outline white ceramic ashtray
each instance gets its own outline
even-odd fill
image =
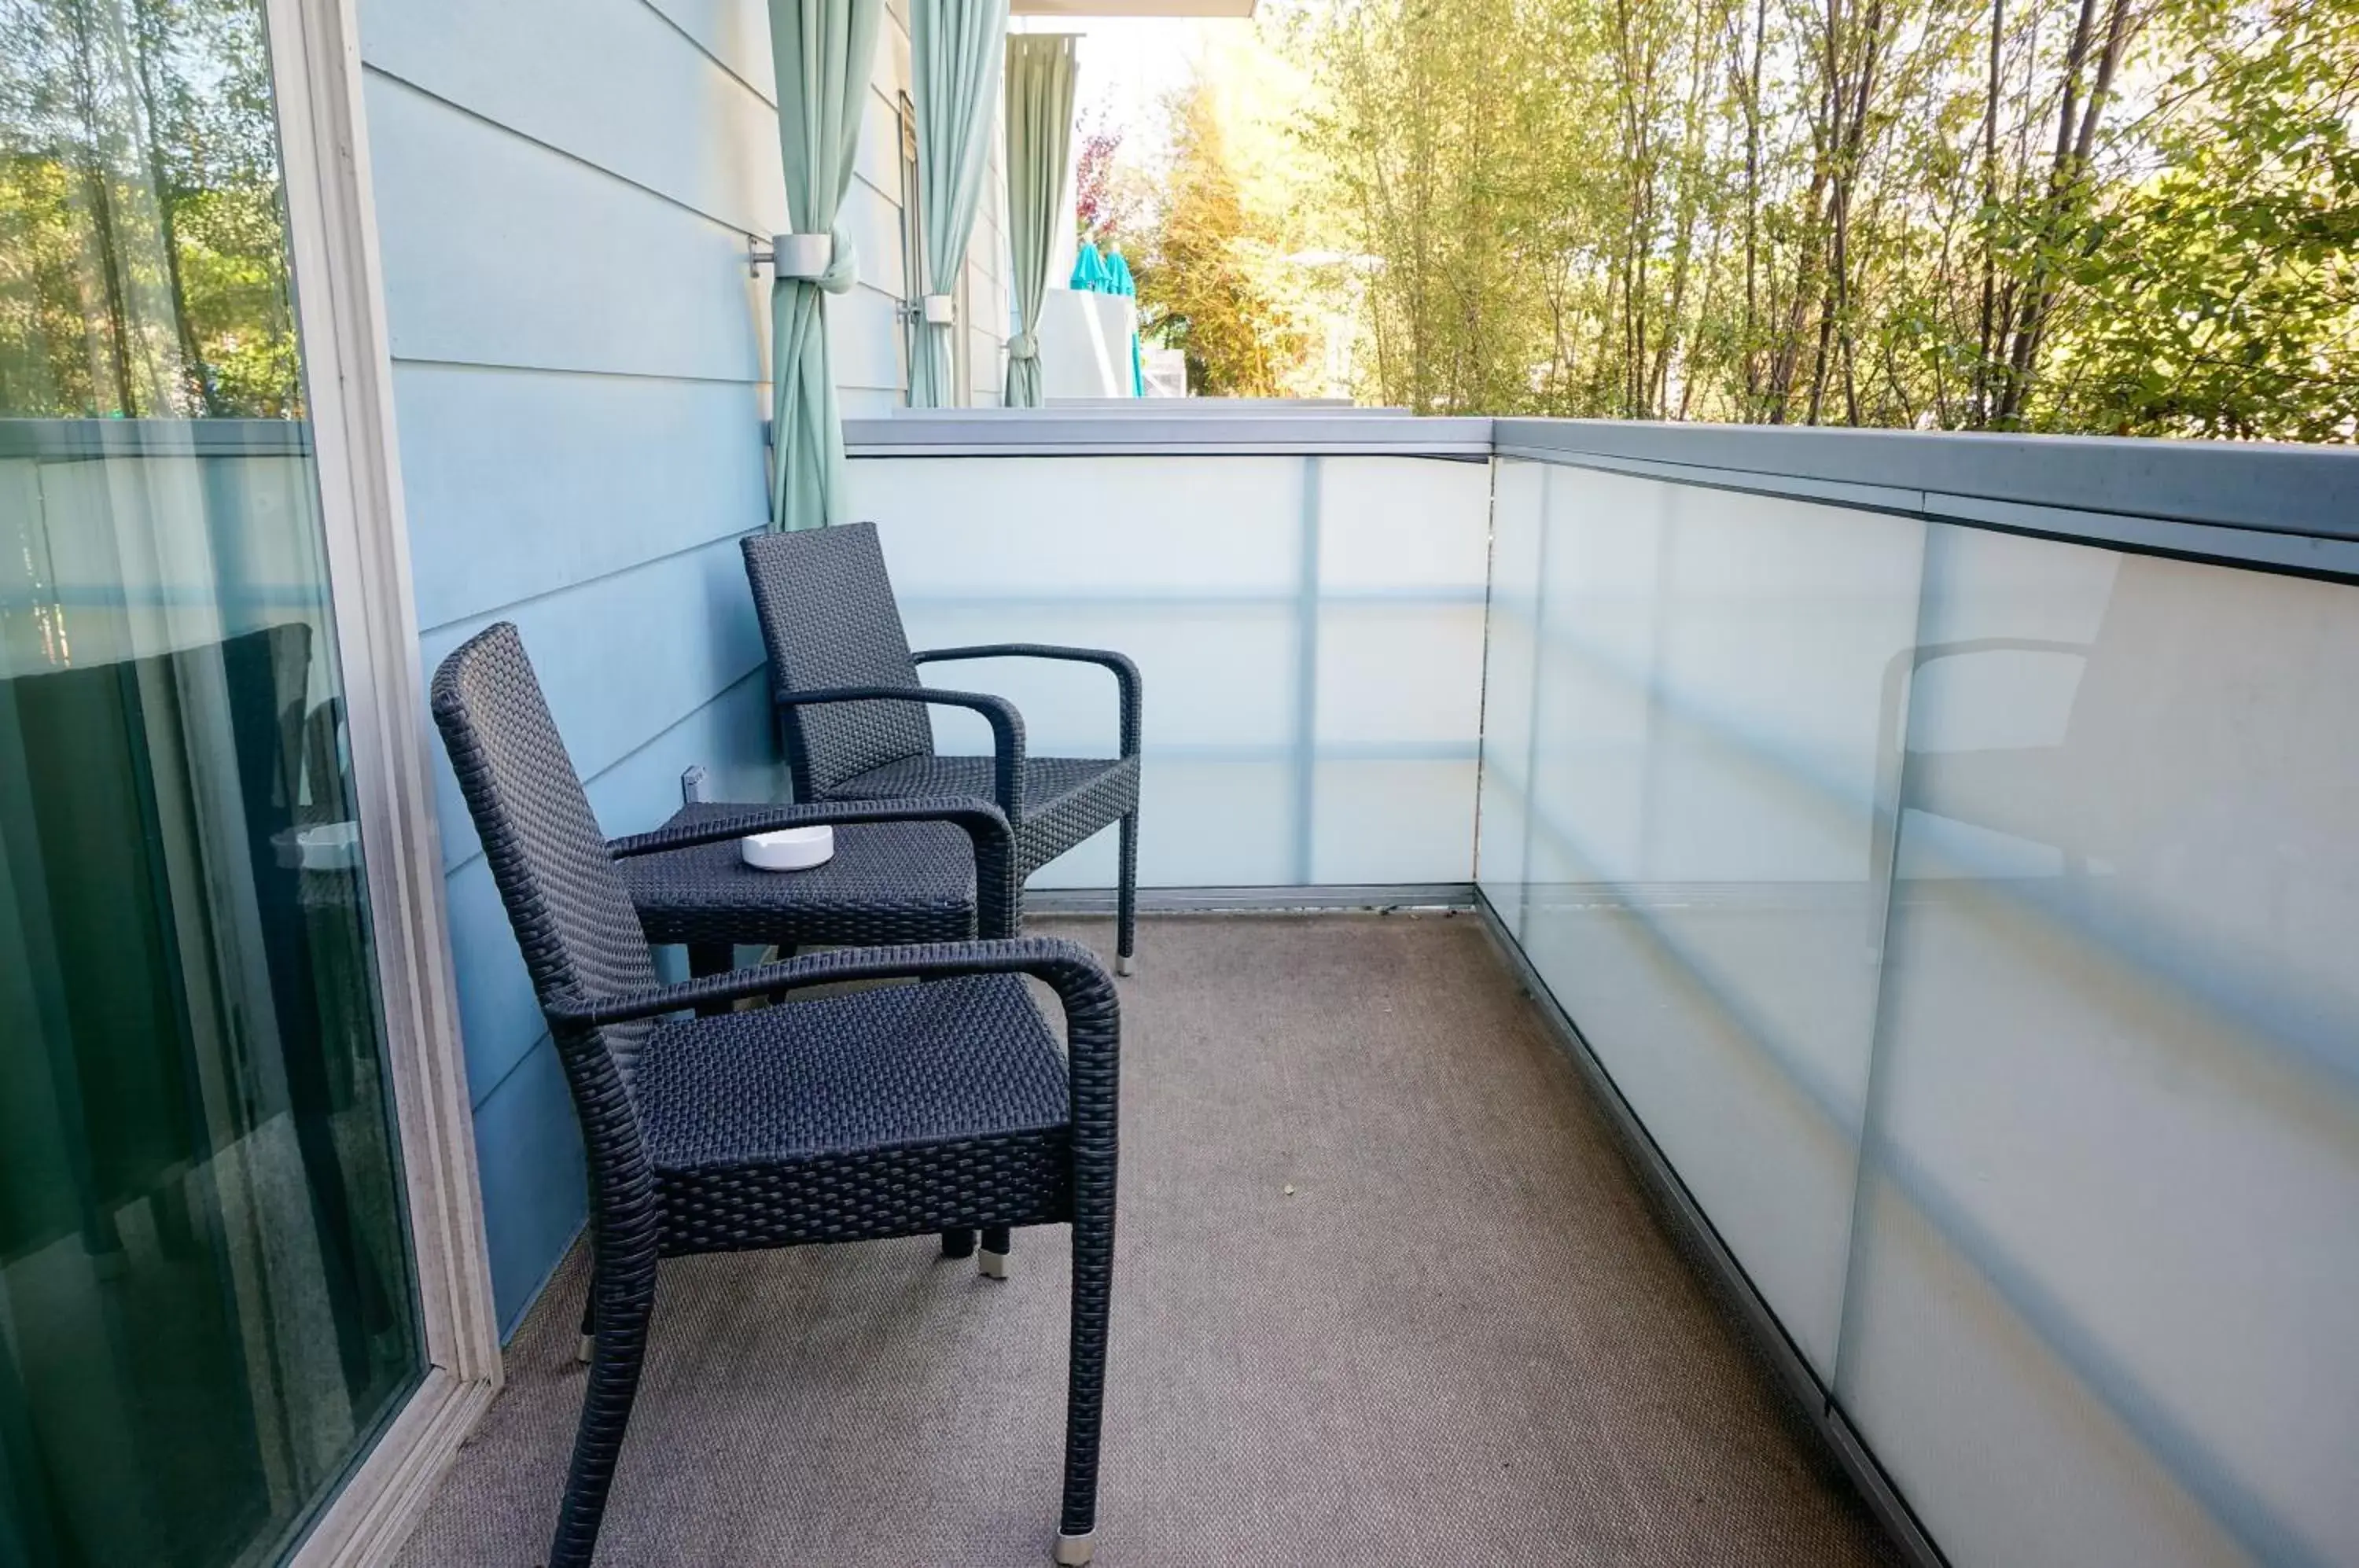
[[[784,871],[809,869],[831,860],[834,848],[832,826],[820,825],[780,830],[746,836],[741,840],[741,855],[747,866],[765,870]]]

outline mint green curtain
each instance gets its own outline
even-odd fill
[[[1004,401],[1009,407],[1039,407],[1043,399],[1037,336],[1070,147],[1077,71],[1076,38],[1072,35],[1030,34],[1007,38],[1006,88],[1010,236],[1018,332],[1011,338]]]
[[[839,210],[849,188],[884,0],[769,0],[788,221],[798,234],[829,234],[832,240],[832,261],[820,278],[775,278],[772,297],[772,372],[774,383],[772,527],[784,531],[841,522],[846,502],[841,416],[828,353],[825,295],[847,292],[856,279],[855,247],[838,225]]]
[[[988,114],[1006,27],[1009,0],[909,0],[924,275],[927,293],[951,294],[965,261],[988,157]],[[953,402],[952,324],[919,321],[910,365],[908,402],[913,408],[944,407]]]

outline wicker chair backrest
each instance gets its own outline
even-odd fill
[[[768,657],[772,696],[841,687],[917,687],[919,683],[873,523],[861,522],[821,528],[750,536],[743,541],[745,564]],[[877,701],[780,709],[782,736],[798,800],[821,800],[847,779],[879,766],[933,754],[931,725],[922,703]]]
[[[658,983],[639,922],[515,626],[503,621],[476,635],[444,659],[432,681],[431,706],[537,992],[545,1004],[562,995],[590,1001],[653,987]],[[639,1044],[655,1024],[640,1021],[597,1030],[622,1079],[627,1083]]]

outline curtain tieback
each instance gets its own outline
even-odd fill
[[[1036,334],[1031,332],[1019,332],[1006,340],[1010,361],[1035,360],[1038,359],[1038,342]]]
[[[809,282],[832,294],[848,293],[857,280],[857,254],[854,243],[839,223],[825,234],[782,234],[774,235],[772,255],[777,278],[782,281]]]

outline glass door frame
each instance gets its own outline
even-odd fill
[[[297,310],[367,886],[427,1369],[425,1374],[291,1553],[296,1568],[345,1568],[390,1560],[503,1378],[450,947],[403,503],[353,0],[262,0],[272,61]]]

